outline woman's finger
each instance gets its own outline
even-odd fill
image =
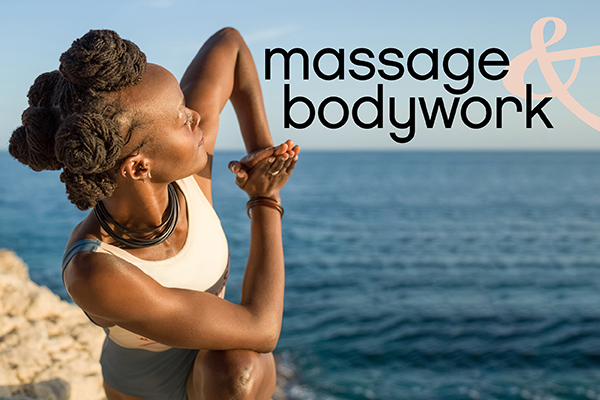
[[[248,170],[251,169],[263,160],[273,155],[276,148],[272,147],[255,151],[247,155],[241,160],[242,164],[246,166]]]
[[[236,177],[235,182],[240,188],[244,188],[248,179],[248,175],[246,171],[242,170],[240,170],[236,173]]]
[[[236,161],[230,161],[228,165],[229,170],[234,173],[236,173],[244,168],[243,167],[241,163],[242,162]]]
[[[282,168],[281,172],[287,171],[290,165],[294,160],[297,156],[292,156],[294,157],[289,157],[285,162]]]
[[[280,156],[286,153],[288,149],[288,144],[285,142],[276,147],[274,151],[274,155],[276,156]]]
[[[290,163],[286,168],[286,173],[291,174],[295,166],[298,159],[298,155],[296,155],[296,156],[292,158]]]
[[[287,152],[290,157],[294,157],[295,155],[299,154],[300,150],[300,147],[297,145],[293,146],[293,141],[292,143],[290,139],[290,143],[288,146],[288,150]]]
[[[284,155],[276,158],[276,160],[272,163],[270,169],[269,167],[269,172],[273,175],[277,175],[283,168],[285,163],[289,158],[289,157],[286,152]]]
[[[238,161],[231,161],[228,166],[231,172],[235,173],[236,174],[236,178],[235,182],[240,188],[244,187],[248,179],[248,174],[243,164]]]

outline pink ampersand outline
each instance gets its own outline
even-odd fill
[[[545,94],[532,94],[532,99],[539,100],[545,97],[556,97],[572,112],[584,122],[600,132],[600,117],[592,113],[579,104],[567,90],[574,81],[578,73],[582,58],[600,56],[600,46],[595,46],[551,52],[547,52],[547,47],[561,40],[566,33],[567,27],[563,20],[553,17],[547,17],[539,20],[533,25],[530,36],[532,48],[514,58],[510,63],[507,75],[502,79],[506,89],[514,95],[524,98],[526,97],[526,88],[524,80],[525,73],[530,64],[537,59],[542,73],[552,92]],[[574,68],[567,82],[563,84],[551,63],[562,60],[575,60]],[[556,29],[548,42],[544,42],[544,36],[543,31],[546,23],[553,21]]]

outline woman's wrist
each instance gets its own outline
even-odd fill
[[[249,199],[260,197],[266,198],[270,198],[281,204],[281,200],[278,189],[277,191],[274,191],[262,193],[250,193],[246,192],[247,195],[248,193]]]
[[[259,141],[251,145],[246,146],[247,151],[247,155],[251,155],[251,154],[266,150],[273,150],[276,148],[273,142],[270,138],[270,134],[269,134],[267,139],[259,142]]]
[[[252,208],[262,207],[269,208],[276,210],[280,213],[280,218],[283,218],[284,210],[282,206],[279,198],[268,197],[264,196],[255,196],[251,197],[246,206],[248,217],[252,218]]]

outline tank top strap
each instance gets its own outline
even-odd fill
[[[98,252],[106,252],[100,248],[102,244],[101,240],[92,239],[83,239],[74,243],[65,251],[62,262],[62,268],[63,272],[66,267],[74,255],[81,251]]]

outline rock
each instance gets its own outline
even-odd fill
[[[70,388],[68,383],[61,379],[52,379],[52,380],[25,385],[15,386],[6,386],[0,388],[0,400],[34,400],[38,399],[57,400],[70,400]]]
[[[0,250],[0,274],[11,275],[21,279],[25,281],[29,279],[28,269],[26,265],[21,258],[20,258],[13,252],[1,249]]]
[[[101,369],[98,361],[105,334],[102,329],[92,324],[78,307],[62,300],[47,288],[39,286],[30,281],[27,267],[22,260],[10,251],[0,250],[0,399],[23,400],[39,399],[50,400],[104,400],[105,396],[102,385]]]

